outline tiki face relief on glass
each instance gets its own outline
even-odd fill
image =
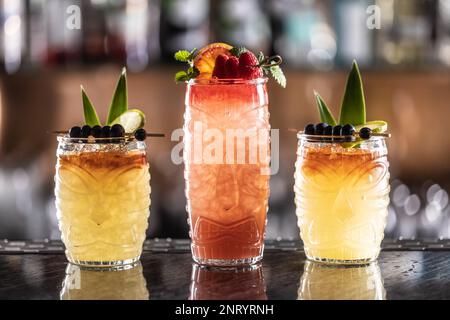
[[[364,97],[360,75],[356,62],[349,76],[338,125],[322,98],[316,93],[316,97],[322,122],[316,125],[310,124],[298,135],[299,140],[295,173],[295,201],[297,209],[298,222],[307,257],[312,260],[329,263],[344,264],[354,264],[367,263],[376,259],[380,250],[380,245],[383,238],[389,200],[389,177],[386,141],[387,124],[383,121],[372,121],[366,122]]]

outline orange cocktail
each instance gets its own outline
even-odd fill
[[[185,147],[184,151],[187,207],[189,214],[190,234],[192,241],[192,253],[195,261],[202,264],[217,265],[234,265],[255,263],[262,258],[264,235],[269,192],[269,163],[270,159],[269,140],[269,121],[268,102],[265,78],[250,80],[191,80],[187,85],[184,136]]]

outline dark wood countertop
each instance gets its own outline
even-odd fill
[[[34,252],[28,249],[28,253],[0,250],[0,299],[180,299],[392,299],[450,299],[450,250],[442,242],[436,241],[425,244],[419,241],[409,240],[411,246],[406,246],[406,242],[386,242],[377,263],[361,267],[331,267],[307,262],[298,241],[285,241],[280,244],[268,243],[261,266],[252,270],[230,271],[205,269],[194,265],[189,251],[186,250],[186,241],[179,242],[178,246],[163,241],[147,243],[139,265],[132,269],[121,271],[87,271],[68,264],[63,253],[53,244],[53,250]],[[30,242],[9,243],[16,246],[30,246]],[[4,250],[6,242],[0,242]]]

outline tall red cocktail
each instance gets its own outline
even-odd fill
[[[269,191],[269,163],[270,159],[269,140],[269,122],[268,101],[265,78],[251,80],[218,80],[212,81],[192,80],[188,83],[186,97],[184,154],[187,206],[189,214],[190,234],[192,241],[192,253],[195,261],[202,264],[217,265],[234,265],[255,263],[262,258]]]

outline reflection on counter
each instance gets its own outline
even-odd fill
[[[193,263],[189,300],[267,300],[266,287],[261,265],[257,265],[244,268],[221,269],[215,268],[203,267]]]
[[[63,287],[60,296],[61,300],[149,300],[149,294],[146,281],[143,275],[143,269],[140,262],[135,267],[125,270],[88,270],[72,264],[68,264],[66,270],[66,275],[63,283]]]
[[[379,267],[377,263],[372,263],[368,265],[358,266],[330,266],[314,262],[306,261],[303,274],[300,280],[300,284],[298,292],[298,300],[386,300],[386,293]]]

